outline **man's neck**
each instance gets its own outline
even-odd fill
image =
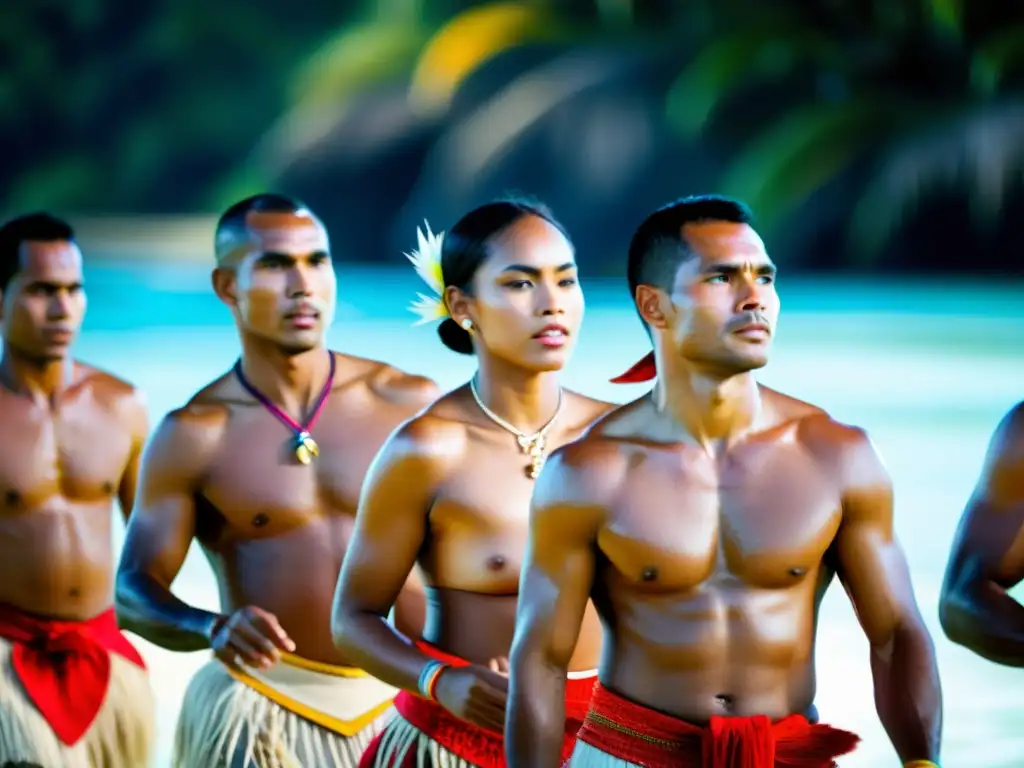
[[[691,439],[712,456],[722,448],[732,446],[756,428],[761,412],[761,396],[759,386],[752,372],[730,373],[703,370],[675,356],[658,355],[658,380],[651,394],[652,401],[659,412],[667,416],[676,427],[681,439]]]
[[[0,363],[0,382],[11,391],[27,396],[37,403],[53,405],[71,382],[74,364],[72,358],[38,360],[20,354],[5,344]]]
[[[285,353],[278,347],[259,340],[247,340],[243,338],[241,362],[242,372],[249,384],[288,414],[301,420],[301,416],[314,404],[324,385],[330,370],[330,354],[323,344],[309,350],[296,354]]]
[[[478,359],[479,368],[475,378],[476,388],[482,403],[495,414],[525,434],[534,434],[550,422],[558,409],[562,392],[558,380],[558,371],[542,372],[529,371],[486,355],[480,355]]]

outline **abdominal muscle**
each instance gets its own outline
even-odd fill
[[[618,619],[615,635],[610,638],[601,678],[606,685],[631,700],[699,725],[713,716],[747,716],[762,714],[776,720],[797,713],[816,719],[812,703],[815,695],[813,602],[804,590],[757,591],[728,590],[731,594],[715,594],[714,590],[681,602],[678,595],[610,594],[613,603],[629,599],[629,610],[612,608]]]
[[[508,658],[514,634],[518,594],[495,594],[436,587],[426,587],[427,613],[423,639],[443,651],[476,664],[487,665],[491,660]],[[601,645],[601,626],[593,606],[589,605],[580,636],[568,668],[571,673],[595,671],[598,665]]]
[[[0,515],[0,562],[4,563],[0,575],[0,602],[28,613],[54,619],[77,621],[93,618],[111,607],[113,599],[113,558],[111,538],[111,514],[109,502],[91,504],[74,502],[64,499],[51,499],[45,507],[14,515]]]

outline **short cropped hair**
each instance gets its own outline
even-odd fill
[[[47,242],[63,241],[74,242],[75,234],[71,226],[65,221],[45,212],[35,212],[7,221],[0,229],[0,292],[5,291],[11,281],[22,268],[20,252],[23,243],[32,241]]]
[[[274,193],[261,193],[244,199],[232,205],[222,214],[217,223],[215,234],[215,248],[225,233],[235,231],[244,231],[248,215],[255,212],[278,213],[295,213],[309,210],[307,206],[297,199]],[[217,255],[219,260],[221,256],[218,249]]]
[[[637,229],[629,245],[627,274],[630,293],[635,300],[637,285],[650,285],[669,292],[681,264],[694,255],[682,232],[685,225],[707,221],[723,221],[749,225],[753,219],[751,212],[743,203],[727,197],[714,195],[701,195],[682,198],[660,208],[648,216]]]

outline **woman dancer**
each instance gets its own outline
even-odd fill
[[[419,232],[419,248],[410,258],[436,295],[413,304],[423,320],[442,319],[438,331],[444,345],[457,352],[476,355],[478,368],[470,382],[449,393],[393,434],[375,461],[365,483],[353,539],[336,591],[333,618],[336,642],[373,676],[402,689],[395,703],[398,715],[364,754],[361,766],[387,768],[448,768],[504,766],[503,741],[507,661],[514,630],[519,571],[527,539],[529,504],[534,482],[549,452],[572,440],[612,406],[561,388],[557,375],[569,358],[582,320],[584,304],[570,238],[546,208],[510,199],[483,205],[464,216],[446,236]],[[591,606],[580,634],[567,683],[566,756],[586,712],[600,651],[600,627]],[[387,624],[386,615],[416,563],[422,569],[427,586],[427,617],[422,642],[413,646]]]

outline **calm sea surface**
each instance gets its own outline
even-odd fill
[[[773,360],[760,377],[764,383],[824,407],[839,419],[868,428],[887,461],[896,487],[898,533],[907,553],[920,606],[936,639],[945,695],[945,767],[952,768],[1019,768],[1024,765],[1024,671],[995,667],[950,644],[940,633],[936,616],[937,596],[948,548],[961,511],[979,469],[988,438],[1002,414],[1024,395],[1024,321],[1020,309],[1024,285],[975,284],[967,287],[900,282],[868,283],[836,279],[814,282],[782,281],[783,314]],[[210,292],[206,268],[190,265],[94,265],[87,273],[90,308],[79,350],[80,356],[131,380],[147,390],[153,421],[233,363],[238,351],[229,315]],[[329,340],[336,349],[386,360],[409,371],[430,375],[445,387],[459,385],[472,374],[472,361],[444,350],[430,326],[412,328],[405,307],[420,286],[406,273],[339,268],[340,307]],[[826,721],[861,733],[865,743],[842,763],[843,768],[879,768],[898,764],[874,711],[867,644],[842,588],[834,588],[825,600],[818,633],[819,708]],[[588,394],[622,402],[643,393],[643,387],[618,387],[605,383],[647,350],[647,342],[621,283],[584,282],[589,307],[577,353],[565,373],[565,384]],[[205,659],[204,654],[171,654],[139,641],[151,667],[160,705],[160,745],[157,766],[167,766],[174,721],[189,677]],[[181,597],[203,607],[217,608],[217,594],[207,565],[194,547],[174,587]]]

